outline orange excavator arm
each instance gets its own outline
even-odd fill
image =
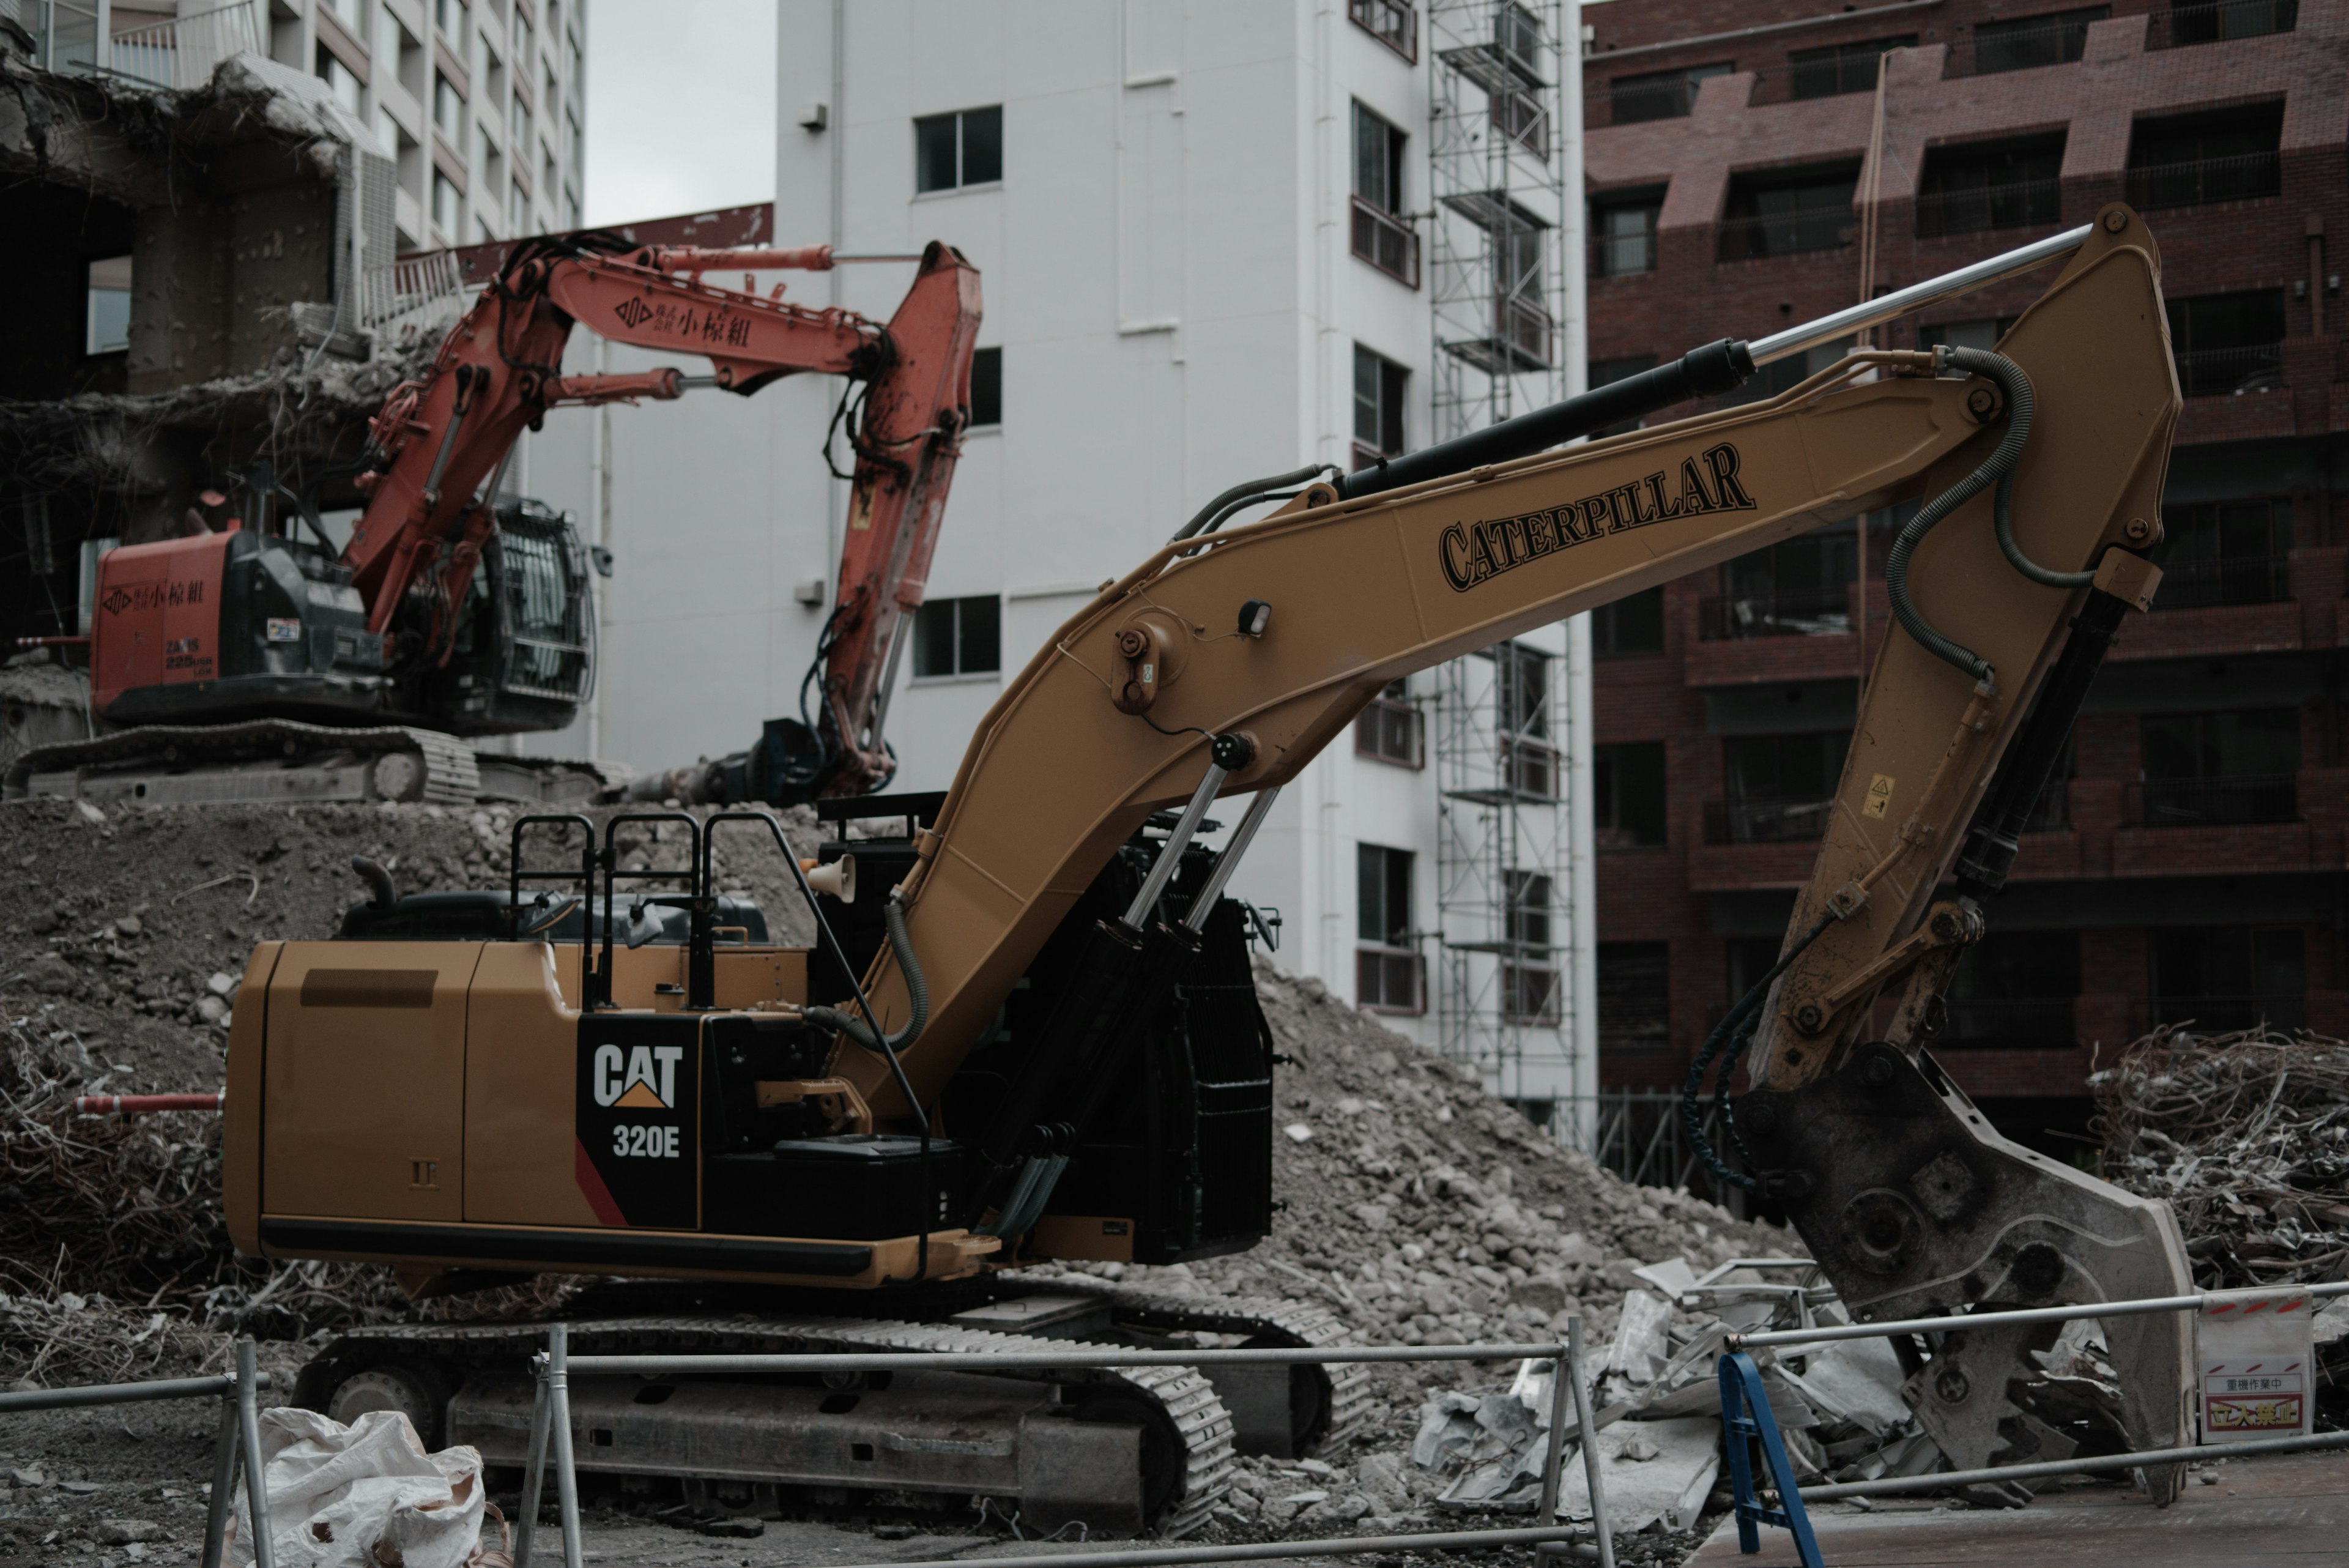
[[[968,378],[981,305],[978,271],[953,248],[933,242],[921,255],[914,286],[885,326],[846,309],[807,309],[780,298],[705,282],[710,271],[828,270],[838,263],[829,246],[763,251],[627,246],[587,234],[522,244],[450,334],[424,376],[397,387],[370,427],[370,462],[357,483],[368,502],[344,553],[376,632],[388,631],[412,595],[429,601],[419,644],[399,655],[439,664],[450,657],[457,617],[494,523],[490,504],[515,441],[552,408],[675,398],[702,385],[749,395],[782,376],[811,371],[844,376],[864,386],[861,417],[849,422],[855,465],[835,604],[822,654],[826,783],[841,793],[860,793],[892,770],[872,721],[902,617],[919,605],[968,413]],[[574,324],[617,342],[704,357],[711,373],[693,378],[672,367],[624,374],[564,376],[560,364]]]

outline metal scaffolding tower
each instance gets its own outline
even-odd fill
[[[1454,661],[1439,673],[1433,717],[1440,804],[1437,902],[1442,941],[1435,998],[1443,1050],[1539,1120],[1576,1080],[1569,1009],[1592,1002],[1573,996],[1566,957],[1575,909],[1568,877],[1564,638],[1510,643]],[[1433,0],[1428,6],[1431,85],[1429,277],[1433,323],[1433,437],[1447,440],[1567,395],[1564,337],[1567,271],[1557,246],[1568,210],[1560,83],[1578,55],[1560,51],[1562,7],[1546,0]]]
[[[1566,307],[1566,270],[1554,250],[1568,201],[1558,130],[1563,124],[1559,83],[1574,55],[1560,52],[1561,6],[1506,0],[1434,0],[1428,8],[1431,120],[1429,279],[1434,335],[1432,421],[1434,440],[1447,440],[1566,396],[1561,327]]]

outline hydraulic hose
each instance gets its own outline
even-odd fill
[[[1812,926],[1730,1010],[1709,1034],[1691,1069],[1682,1097],[1682,1125],[1695,1151],[1716,1179],[1752,1192],[1759,1188],[1756,1178],[1731,1168],[1713,1148],[1703,1129],[1702,1095],[1705,1078],[1715,1059],[1728,1047],[1721,1064],[1714,1104],[1734,1147],[1750,1166],[1755,1162],[1737,1128],[1729,1098],[1729,1085],[1737,1060],[1749,1042],[1764,1000],[1776,979],[1838,918],[1831,914]]]
[[[1226,490],[1206,504],[1168,542],[1178,542],[1214,529],[1226,515],[1259,498],[1268,498],[1268,493],[1319,479],[1330,471],[1330,464],[1314,462],[1287,473],[1244,482]]]
[[[902,893],[893,889],[884,915],[894,958],[905,976],[911,1002],[911,1015],[904,1029],[883,1037],[871,1024],[851,1013],[827,1006],[810,1006],[802,1013],[810,1023],[834,1029],[867,1050],[893,1058],[917,1040],[929,1017],[929,992],[906,929]]]
[[[2011,520],[2012,479],[2028,438],[2033,410],[2032,389],[2020,367],[2002,356],[1988,351],[1942,346],[1935,349],[1937,369],[1955,369],[1983,376],[1998,384],[2007,400],[2007,426],[2002,439],[1987,460],[1949,490],[1926,504],[1896,537],[1889,556],[1885,574],[1889,599],[1897,620],[1921,647],[1981,682],[1994,685],[1995,672],[1986,659],[1937,630],[1915,606],[1907,586],[1911,555],[1931,529],[1983,490],[1994,485],[1995,526],[2002,545],[2011,562],[2029,578],[2054,586],[2077,586],[2089,576],[2048,573],[2023,556],[2013,540]]]

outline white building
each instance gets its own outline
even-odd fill
[[[782,0],[775,242],[897,254],[946,239],[983,271],[979,418],[958,467],[924,615],[961,620],[960,653],[908,661],[888,720],[904,790],[943,788],[1003,676],[1091,597],[1234,483],[1319,461],[1351,468],[1576,390],[1581,350],[1578,73],[1559,70],[1558,38],[1580,34],[1572,3],[1404,5],[1399,0],[1204,0],[1181,7],[1133,0]],[[1287,790],[1235,888],[1283,918],[1281,960],[1482,1068],[1500,1092],[1534,1102],[1594,1094],[1586,674],[1560,626],[1506,654],[1423,674]],[[844,494],[818,453],[839,386],[790,379],[747,401],[709,392],[678,404],[551,417],[517,477],[523,489],[579,514],[617,556],[605,603],[603,680],[586,732],[545,742],[657,768],[742,748],[767,715],[792,712],[826,605],[803,601],[801,584],[832,576]],[[792,297],[887,316],[909,278],[902,264],[784,275]],[[580,347],[615,370],[654,362],[628,348]]]

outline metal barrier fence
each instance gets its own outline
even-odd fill
[[[1824,1568],[1804,1508],[1809,1502],[2136,1469],[2215,1457],[2234,1458],[2349,1448],[2349,1431],[2188,1446],[2058,1460],[1837,1483],[1803,1490],[1785,1460],[1766,1400],[1755,1406],[1736,1390],[1761,1386],[1747,1350],[1847,1340],[2194,1311],[2214,1303],[2292,1294],[2318,1300],[2349,1294],[2349,1282],[2309,1286],[2285,1286],[2112,1302],[1729,1334],[1720,1363],[1725,1441],[1741,1449],[1759,1438],[1775,1480],[1778,1506],[1771,1509],[1750,1486],[1751,1458],[1737,1450],[1731,1454],[1735,1513],[1744,1552],[1756,1551],[1754,1525],[1764,1521],[1791,1531],[1804,1568]]]
[[[253,1528],[255,1568],[275,1568],[258,1435],[258,1391],[272,1386],[268,1376],[256,1371],[254,1342],[242,1339],[235,1345],[235,1369],[232,1374],[55,1389],[36,1389],[0,1393],[0,1414],[219,1396],[222,1405],[201,1568],[222,1568],[238,1461],[241,1452]]]
[[[584,1561],[568,1390],[572,1372],[636,1376],[863,1372],[930,1370],[990,1372],[1110,1369],[1155,1366],[1192,1367],[1549,1358],[1553,1366],[1549,1428],[1537,1514],[1545,1523],[1529,1527],[997,1558],[987,1559],[988,1568],[1134,1568],[1290,1557],[1534,1545],[1542,1562],[1566,1552],[1578,1531],[1555,1523],[1571,1397],[1574,1438],[1596,1430],[1583,1366],[1582,1321],[1571,1316],[1564,1344],[1365,1347],[1301,1347],[1100,1352],[980,1352],[596,1355],[569,1355],[566,1324],[549,1325],[548,1349],[533,1358],[534,1391],[523,1495],[513,1547],[513,1568],[529,1568],[548,1460],[554,1462],[564,1568],[582,1568]],[[1601,1568],[1614,1568],[1598,1445],[1580,1442],[1592,1507],[1591,1531]]]

